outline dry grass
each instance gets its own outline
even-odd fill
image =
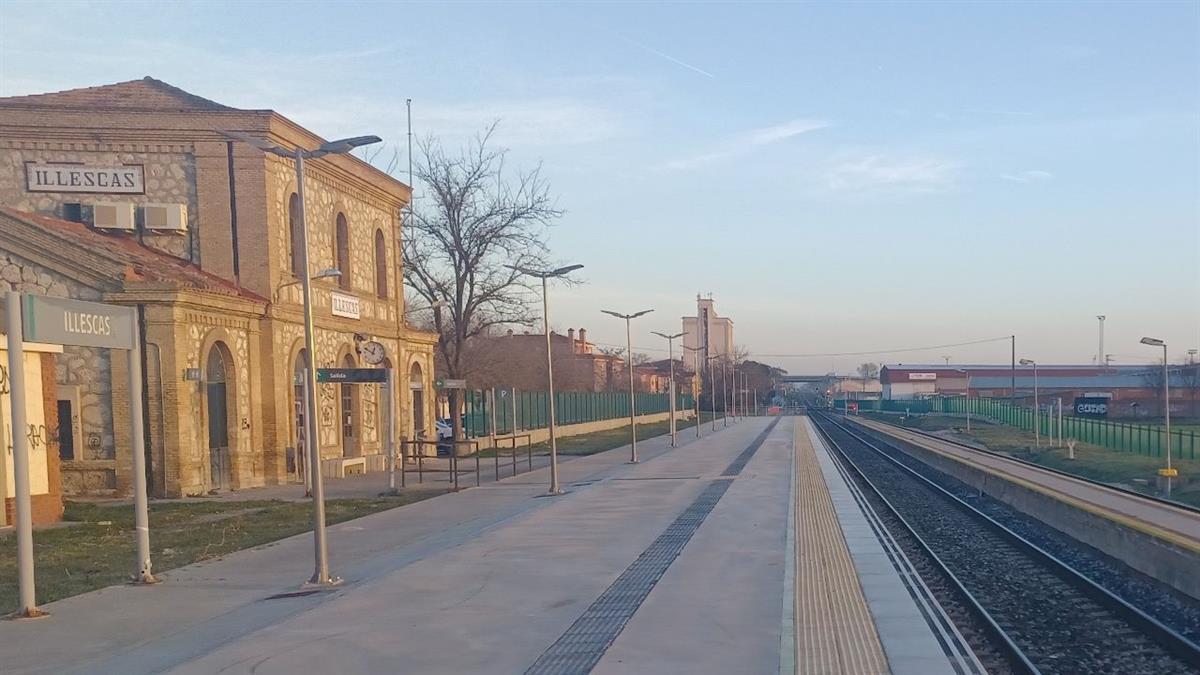
[[[210,502],[154,502],[150,508],[152,553],[155,571],[168,570],[282,539],[311,530],[311,506],[306,502],[260,501],[235,502],[214,501]],[[39,603],[49,602],[126,581],[135,568],[135,550],[132,507],[127,504],[115,505],[67,502],[64,526],[37,530],[34,535],[36,588]],[[326,521],[333,524],[441,494],[435,491],[417,491],[393,497],[328,500]],[[11,535],[0,538],[0,613],[17,608],[16,537]]]

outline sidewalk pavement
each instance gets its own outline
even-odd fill
[[[312,573],[311,535],[307,534],[164,573],[165,583],[151,587],[116,586],[46,605],[50,618],[0,623],[5,673],[210,672],[225,669],[235,672],[522,672],[639,554],[770,421],[756,417],[698,439],[688,433],[680,434],[681,448],[672,452],[666,436],[639,442],[642,464],[628,465],[628,446],[563,462],[559,470],[569,495],[542,499],[548,479],[546,468],[329,527],[331,569],[346,579],[336,590],[305,594],[299,584]],[[732,634],[779,636],[779,583],[763,567],[754,592],[732,594],[728,629]],[[781,499],[777,480],[760,480],[758,488],[772,494],[751,507],[729,497],[717,507],[742,510],[726,527],[755,527],[773,502],[786,512],[786,475]],[[675,596],[684,599],[724,583],[710,571],[681,579]],[[766,451],[747,468],[743,490],[753,488],[756,469],[779,453]],[[741,561],[749,569],[769,563],[782,576],[782,565],[770,554]],[[754,613],[737,604],[739,596],[761,606],[774,592],[774,606]],[[721,566],[734,565],[736,550],[729,548]],[[787,474],[786,464],[772,467],[764,475]],[[721,648],[730,649],[742,640],[730,637]]]

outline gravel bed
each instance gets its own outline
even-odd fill
[[[1200,603],[1090,546],[1083,544],[1055,529],[927,465],[903,451],[911,444],[870,431],[862,434],[881,448],[900,451],[888,454],[929,478],[1048,552],[1139,609],[1193,641],[1200,643]]]

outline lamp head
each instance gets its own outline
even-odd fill
[[[316,152],[325,153],[345,153],[350,151],[357,147],[382,142],[381,138],[374,135],[367,135],[336,140],[325,143],[318,148]]]
[[[1143,337],[1140,341],[1141,344],[1152,346],[1161,346],[1165,347],[1165,343],[1163,340],[1149,337]]]
[[[1018,364],[1026,366],[1036,365],[1036,362],[1032,360],[1028,359],[1020,359]]]

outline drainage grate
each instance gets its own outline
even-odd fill
[[[627,569],[584,612],[526,671],[526,675],[564,675],[590,672],[616,638],[650,592],[727,490],[732,481],[723,480],[710,483],[701,493]]]
[[[742,451],[728,467],[723,474],[725,476],[736,476],[741,472],[755,453],[764,442],[781,418],[775,418],[768,426],[746,449]]]

